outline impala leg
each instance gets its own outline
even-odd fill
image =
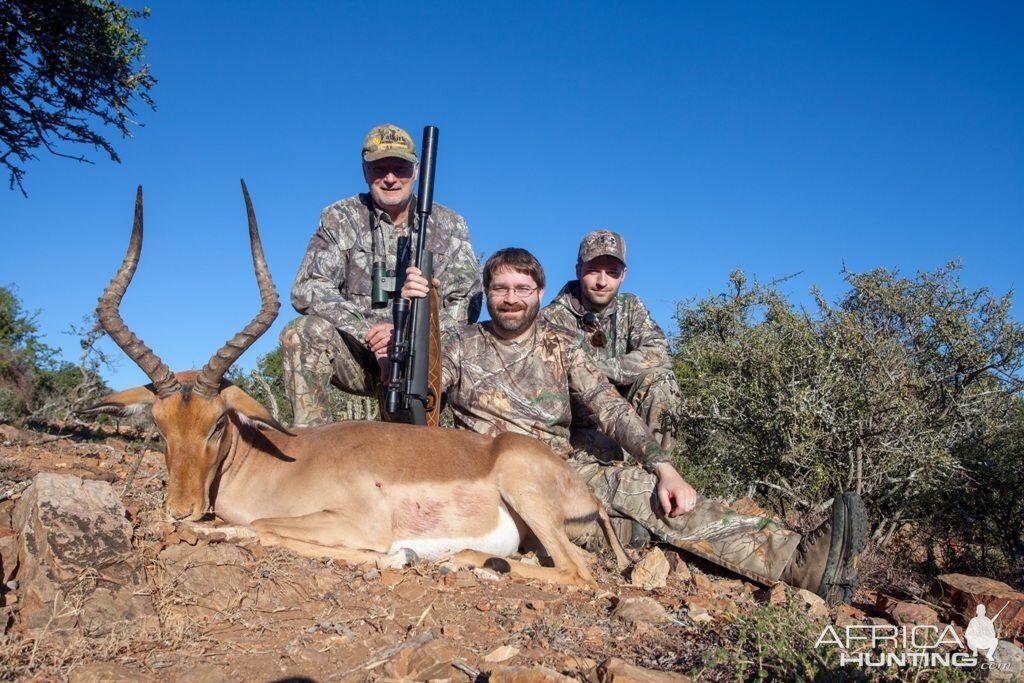
[[[526,578],[561,584],[591,588],[597,586],[592,578],[588,579],[580,575],[576,568],[563,568],[558,566],[548,567],[524,564],[515,560],[497,557],[495,555],[469,549],[461,551],[451,557],[450,561],[462,566],[479,567],[484,567]]]
[[[558,501],[553,501],[533,491],[503,491],[502,495],[507,505],[517,513],[550,556],[556,568],[573,574],[577,577],[578,585],[597,586],[596,582],[585,562],[567,535],[565,529],[564,510]]]
[[[611,524],[610,519],[603,504],[598,504],[598,523],[609,545],[612,549],[617,561],[618,570],[623,571],[633,562],[625,551],[620,540]]]
[[[362,516],[357,520],[339,510],[326,510],[297,517],[267,518],[252,521],[252,527],[259,533],[261,544],[270,546],[277,545],[286,547],[304,556],[313,557],[329,557],[342,560],[352,564],[364,564],[371,563],[384,567],[404,566],[412,559],[407,553],[400,551],[391,555],[385,554],[391,543],[390,520]]]

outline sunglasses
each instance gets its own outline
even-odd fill
[[[607,337],[604,332],[600,327],[599,320],[596,314],[592,312],[588,312],[584,314],[582,321],[584,329],[590,334],[589,340],[591,345],[596,348],[603,348],[607,342]]]

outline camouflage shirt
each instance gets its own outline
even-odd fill
[[[371,307],[372,263],[383,260],[389,270],[396,270],[400,240],[408,240],[409,225],[395,226],[386,213],[375,206],[369,194],[362,193],[334,203],[322,211],[318,228],[312,236],[292,288],[292,304],[299,313],[314,315],[328,320],[338,329],[362,341],[374,324],[392,322],[391,305]],[[428,225],[428,236],[425,249],[433,253],[434,274],[440,279],[441,325],[443,329],[475,321],[479,314],[482,297],[480,269],[472,247],[466,222],[461,216],[434,202]],[[416,201],[414,196],[410,201],[413,208]]]
[[[672,368],[665,335],[637,296],[621,292],[597,318],[606,340],[604,347],[595,347],[591,341],[594,333],[583,328],[584,307],[582,303],[579,282],[575,280],[567,283],[550,303],[540,312],[540,318],[558,326],[574,331],[577,341],[599,369],[603,371],[613,384],[621,386],[633,384],[645,371],[657,368]]]
[[[447,332],[443,344],[443,389],[449,390],[448,398],[453,409],[456,427],[490,435],[506,432],[525,434],[542,440],[563,457],[569,457],[573,450],[570,445],[571,401],[585,407],[595,423],[647,468],[670,460],[670,455],[662,450],[645,423],[581,349],[572,332],[538,320],[533,335],[523,341],[509,342],[493,334],[488,323],[468,325]]]

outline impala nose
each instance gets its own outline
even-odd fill
[[[168,515],[175,521],[185,520],[192,521],[197,521],[206,515],[206,506],[190,502],[181,503],[168,500],[165,505],[165,509]]]

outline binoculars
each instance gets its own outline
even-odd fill
[[[387,306],[391,295],[395,292],[396,282],[396,274],[394,270],[388,270],[385,263],[381,261],[377,261],[372,264],[371,278],[371,306],[374,308],[382,308]]]

